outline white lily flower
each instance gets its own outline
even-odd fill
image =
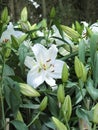
[[[3,32],[1,37],[0,42],[7,40],[11,40],[11,35],[15,36],[17,38],[21,37],[21,36],[25,34],[21,31],[18,31],[14,30],[14,27],[12,23],[10,22],[8,26],[7,25],[7,29]]]
[[[56,59],[58,50],[55,45],[53,45],[48,49],[46,49],[43,45],[39,44],[37,44],[32,47],[33,54],[34,53],[36,61],[35,59],[34,61],[34,58],[27,56],[25,60],[25,63],[24,64],[31,70],[28,72],[27,79],[27,83],[33,87],[36,88],[40,85],[45,81],[46,83],[52,87],[56,85],[55,79],[61,79],[62,70],[64,62],[60,60],[58,60]]]

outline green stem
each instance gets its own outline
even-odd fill
[[[71,130],[70,129],[67,119],[65,119],[67,128],[69,129],[67,130]]]
[[[4,57],[3,64],[1,77],[0,88],[0,108],[1,106],[0,110],[1,108],[1,112],[2,124],[1,122],[2,126],[1,126],[3,130],[6,130],[6,125],[5,114],[4,107],[4,103],[3,90],[3,77],[4,73],[3,75],[5,63],[5,59]]]
[[[85,101],[82,89],[83,85],[82,87],[81,82],[82,82],[79,78],[79,83],[80,91],[82,96],[83,102],[87,110],[87,105]]]
[[[39,111],[38,113],[28,125],[27,127],[28,127],[35,122],[35,121],[39,116],[41,112]]]
[[[94,124],[93,130],[96,130],[96,124]]]

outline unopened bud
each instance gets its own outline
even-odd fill
[[[19,83],[20,91],[23,95],[30,97],[36,97],[40,96],[39,92],[37,91],[32,87],[27,84],[21,83]]]
[[[48,98],[46,95],[42,101],[41,101],[39,109],[41,110],[39,111],[44,111],[47,106]]]
[[[21,113],[22,112],[18,111],[16,116],[16,120],[22,121],[23,123],[23,118]]]
[[[64,90],[64,86],[62,85],[63,84],[59,85],[57,92],[57,97],[59,102],[62,103],[64,102],[65,94]]]
[[[93,118],[93,122],[97,124],[98,124],[98,103],[97,103],[94,108]]]
[[[72,111],[72,108],[71,99],[69,95],[68,94],[65,98],[63,105],[62,104],[62,109],[64,117],[65,118],[69,121]]]
[[[82,66],[82,62],[76,57],[75,58],[75,62],[74,63],[75,67],[75,71],[78,78],[82,78],[81,77],[83,74]]]
[[[56,118],[54,117],[52,117],[52,119],[57,128],[57,130],[67,130],[66,126],[60,121]]]
[[[66,63],[64,63],[62,71],[62,82],[65,83],[67,81],[68,77],[69,73],[68,75],[68,68]]]

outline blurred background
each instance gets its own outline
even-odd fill
[[[43,18],[47,18],[48,20],[50,13],[50,9],[51,11],[52,7],[55,7],[56,12],[56,16],[60,21],[62,23],[66,25],[70,25],[77,20],[78,21],[84,21],[93,23],[97,21],[98,17],[98,0],[0,0],[0,15],[2,11],[7,5],[9,12],[10,17],[11,15],[11,21],[15,22],[15,21],[19,20],[21,10],[26,6],[28,10],[28,14],[29,20],[32,24],[36,22],[38,22]]]

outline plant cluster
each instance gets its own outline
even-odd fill
[[[97,22],[91,25],[85,22],[76,22],[72,24],[72,27],[60,24],[58,20],[55,17],[55,9],[53,8],[50,14],[50,18],[48,21],[44,19],[40,22],[32,25],[28,20],[28,16],[26,6],[22,11],[19,20],[15,23],[10,22],[10,17],[9,17],[7,8],[4,9],[1,15],[0,24],[0,129],[5,130],[10,124],[10,129],[25,130],[85,130],[94,130],[98,129],[98,77],[98,37],[98,24]]]

